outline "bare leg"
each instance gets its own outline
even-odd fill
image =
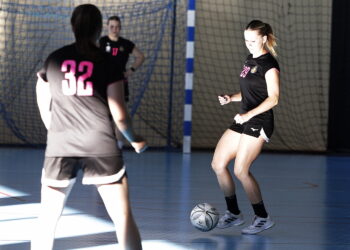
[[[239,143],[239,147],[235,161],[234,169],[234,173],[241,182],[245,191],[246,192],[251,203],[254,204],[258,203],[262,201],[262,197],[260,189],[258,184],[256,180],[249,170],[251,165],[260,153],[262,148],[265,141],[262,137],[257,138],[243,134]]]
[[[116,183],[103,185],[98,185],[98,190],[102,198],[108,212],[116,228],[117,238],[122,250],[137,250],[142,249],[140,235],[132,214],[129,200],[127,179],[124,175],[120,183]]]
[[[41,194],[41,210],[38,219],[37,229],[31,243],[31,250],[50,250],[53,248],[53,244],[54,240],[57,223],[61,215],[68,196],[73,186],[74,182],[71,182],[69,186],[65,188],[59,188],[42,185]]]
[[[241,134],[234,131],[228,129],[224,133],[220,139],[216,147],[213,158],[212,163],[212,167],[217,177],[219,185],[225,196],[225,197],[229,197],[235,194],[235,185],[233,179],[229,170],[228,169],[228,165],[230,161],[234,159],[236,155]]]

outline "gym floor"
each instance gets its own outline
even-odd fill
[[[180,250],[291,250],[341,250],[350,249],[350,156],[335,156],[316,154],[289,154],[263,152],[255,162],[251,170],[261,187],[266,207],[276,225],[272,228],[257,235],[241,235],[240,230],[250,222],[253,216],[252,209],[240,183],[236,182],[238,202],[247,221],[245,225],[226,229],[214,229],[208,232],[200,232],[191,225],[189,218],[192,208],[198,203],[207,202],[216,207],[222,214],[225,210],[225,202],[210,164],[213,151],[195,152],[188,154],[177,152],[155,151],[150,150],[140,155],[128,150],[124,154],[129,178],[130,194],[134,215],[141,234],[143,249]],[[30,239],[35,227],[35,220],[39,212],[41,167],[44,157],[44,149],[0,147],[0,250],[19,250],[30,249]],[[79,177],[68,200],[67,204],[58,226],[54,249],[97,249],[101,250],[118,249],[113,225],[94,186],[83,186]]]

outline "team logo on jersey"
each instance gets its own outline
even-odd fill
[[[245,65],[244,65],[243,69],[240,75],[240,77],[245,78],[248,73],[249,72],[251,68]]]
[[[115,56],[119,53],[118,52],[119,48],[112,48],[112,55]]]
[[[254,74],[255,73],[257,72],[257,68],[259,67],[255,66],[253,67],[252,67],[250,72]]]

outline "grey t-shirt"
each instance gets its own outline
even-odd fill
[[[46,156],[51,157],[80,157],[109,156],[119,154],[119,150],[116,145],[116,141],[114,131],[114,125],[107,101],[107,88],[109,84],[123,79],[123,74],[121,69],[116,72],[115,66],[110,63],[107,55],[102,53],[98,60],[90,60],[78,52],[74,43],[63,47],[50,54],[39,74],[49,84],[52,97],[51,108],[51,124],[48,132],[47,141]]]

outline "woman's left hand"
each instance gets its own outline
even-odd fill
[[[236,114],[236,116],[234,118],[235,122],[239,124],[242,124],[250,120],[251,118],[249,114],[247,113],[243,114]]]

